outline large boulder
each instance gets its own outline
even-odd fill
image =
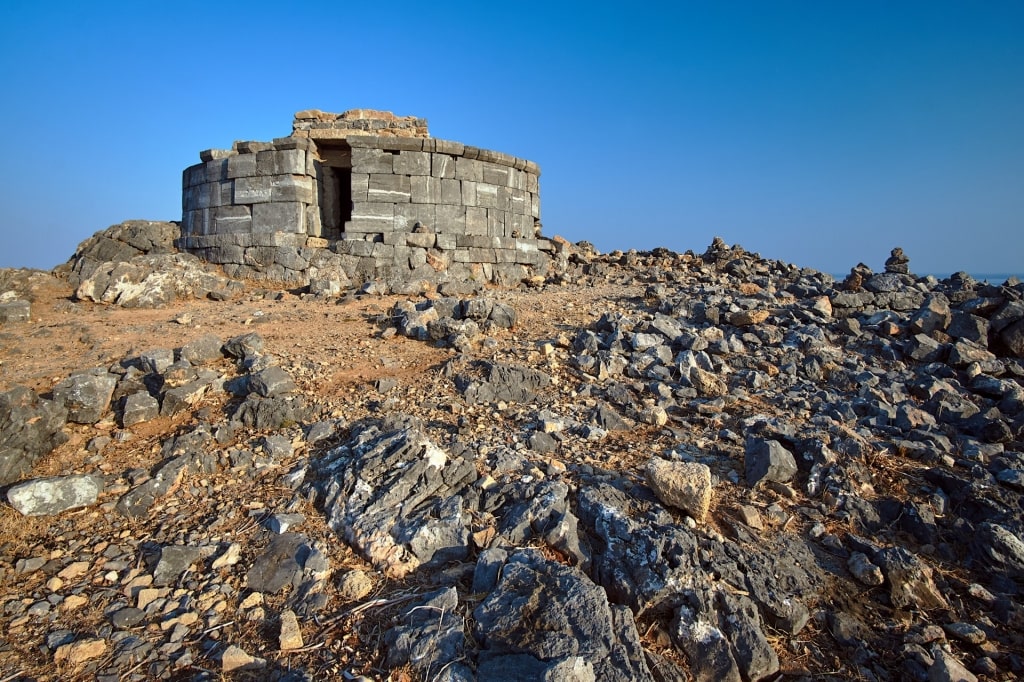
[[[55,274],[66,276],[73,287],[77,287],[85,280],[92,276],[99,267],[105,263],[126,262],[137,256],[151,254],[166,254],[175,252],[174,240],[180,236],[180,229],[177,223],[159,221],[129,220],[96,233],[79,245],[74,255],[64,264],[55,268]]]
[[[203,298],[209,296],[222,299],[231,298],[241,290],[242,285],[216,273],[213,267],[203,263],[196,257],[190,254],[175,253],[137,256],[128,261],[108,261],[97,265],[88,277],[83,277],[76,290],[76,295],[79,299],[118,305],[130,308],[163,307],[178,298]]]

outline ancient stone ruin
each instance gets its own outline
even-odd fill
[[[553,244],[540,236],[539,167],[532,161],[429,136],[425,119],[369,110],[354,110],[339,114],[310,110],[296,113],[291,135],[268,142],[235,142],[230,150],[207,150],[200,153],[201,162],[183,172],[183,212],[179,248],[223,267],[229,276],[304,282],[324,274],[360,281],[372,279],[433,280],[443,277],[512,283],[547,268]]]

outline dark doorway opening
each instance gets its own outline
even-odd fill
[[[328,239],[341,239],[346,223],[352,219],[351,150],[346,146],[328,147],[320,146],[318,151],[321,158],[318,194],[321,218],[322,236]]]

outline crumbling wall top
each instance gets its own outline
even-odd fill
[[[368,109],[354,109],[338,114],[311,109],[296,112],[293,122],[293,136],[309,138],[315,140],[345,139],[350,136],[361,135],[388,136],[412,138],[430,138],[426,119],[409,116],[397,116],[391,112]]]

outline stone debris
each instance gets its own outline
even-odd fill
[[[448,284],[427,299],[411,289],[402,303],[377,298],[365,344],[330,352],[372,356],[373,372],[337,389],[332,363],[314,372],[299,352],[255,331],[224,340],[202,329],[178,348],[152,348],[52,382],[54,401],[19,386],[0,394],[0,470],[13,508],[46,515],[41,536],[0,545],[0,625],[11,644],[0,648],[0,667],[41,677],[45,666],[87,679],[213,679],[222,674],[284,680],[412,675],[426,679],[677,680],[815,679],[1010,680],[1023,676],[1021,590],[1024,585],[1024,369],[1014,331],[1024,320],[1024,284],[914,277],[900,252],[882,274],[858,265],[844,283],[716,241],[702,254],[612,253],[552,240],[557,269],[516,293]],[[528,326],[534,297],[571,301],[543,334]],[[73,449],[82,469],[58,472],[60,447]],[[138,461],[115,467],[109,453],[127,442]],[[406,370],[401,353],[422,354],[419,377]]]

